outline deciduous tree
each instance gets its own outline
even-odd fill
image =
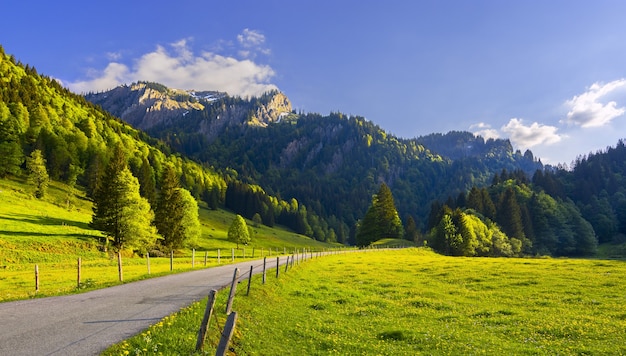
[[[238,248],[240,244],[247,245],[251,240],[250,233],[246,223],[244,219],[241,215],[236,215],[236,216],[228,230],[228,240],[236,243]]]
[[[28,178],[29,182],[35,186],[35,197],[42,198],[46,193],[49,182],[49,178],[46,167],[46,162],[40,150],[34,150],[31,154],[26,163],[28,174]]]

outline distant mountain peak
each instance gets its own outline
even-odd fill
[[[290,113],[292,109],[291,102],[283,93],[276,91],[269,92],[258,98],[244,99],[230,97],[226,92],[172,89],[158,83],[148,82],[138,82],[131,85],[120,86],[106,92],[86,94],[85,99],[101,106],[114,115],[142,130],[149,130],[155,127],[167,128],[180,125],[181,121],[185,121],[185,126],[193,125],[195,131],[204,134],[207,139],[212,140],[226,127],[235,125],[255,127],[264,127],[273,122],[277,122]],[[246,102],[246,105],[234,105],[233,103]]]

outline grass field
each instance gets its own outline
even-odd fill
[[[626,354],[626,262],[613,260],[467,258],[440,256],[422,248],[334,255],[306,261],[262,286],[259,278],[254,278],[251,296],[245,297],[245,288],[239,288],[233,309],[239,313],[238,327],[232,347],[236,355],[265,355],[291,354],[308,355],[417,355],[421,354],[450,355],[613,355]],[[110,349],[106,354],[193,354],[197,332],[204,309],[205,300],[165,319],[140,335]],[[205,346],[213,353],[219,327],[224,325],[223,308],[227,291],[221,291],[216,306],[217,318]]]
[[[75,189],[68,196],[69,188],[63,184],[52,182],[44,199],[40,200],[33,197],[28,184],[18,179],[0,179],[0,302],[11,300],[72,293],[87,289],[100,288],[118,283],[117,260],[113,255],[102,251],[99,241],[100,232],[92,229],[88,225],[92,216],[92,206],[81,191]],[[204,268],[204,253],[209,254],[208,266],[217,264],[217,256],[220,249],[222,265],[230,260],[232,250],[237,245],[226,240],[227,231],[234,217],[232,213],[222,210],[210,210],[201,205],[200,216],[202,235],[196,246],[195,268]],[[254,226],[255,235],[252,244],[245,247],[246,258],[252,257],[253,248],[257,258],[269,254],[272,248],[272,254],[304,247],[317,250],[333,247],[334,245],[322,243],[279,227]],[[170,258],[151,258],[150,264],[151,274],[147,274],[147,260],[132,255],[132,251],[124,251],[124,282],[170,273]],[[175,252],[174,273],[192,269],[192,249],[186,248]],[[35,264],[39,268],[40,290],[35,294]],[[81,284],[79,289],[77,278],[77,259],[82,259]],[[244,255],[243,245],[235,252],[238,260]]]

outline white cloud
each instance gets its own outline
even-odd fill
[[[159,44],[153,52],[147,53],[136,59],[132,68],[124,64],[113,61],[102,71],[94,70],[87,74],[91,79],[67,83],[68,87],[75,92],[82,93],[92,91],[100,91],[107,90],[119,85],[139,81],[152,81],[160,83],[172,88],[185,89],[225,91],[232,95],[247,96],[257,96],[269,90],[278,88],[269,82],[276,74],[270,66],[258,64],[249,59],[239,59],[210,52],[204,52],[199,55],[194,54],[189,45],[190,39],[183,39],[170,45],[170,51]],[[265,38],[256,36],[254,31],[245,30],[241,40],[241,44],[262,44]]]
[[[255,30],[245,29],[243,30],[243,33],[238,35],[237,39],[239,43],[243,48],[238,52],[241,57],[246,58],[252,58],[256,57],[257,53],[268,55],[272,52],[270,50],[264,47],[265,41],[265,36],[260,32]]]
[[[107,52],[106,55],[107,59],[111,61],[117,61],[121,59],[122,57],[122,53],[118,52]]]
[[[559,142],[564,136],[557,134],[558,128],[553,126],[545,125],[534,122],[529,126],[524,125],[523,120],[516,118],[512,118],[506,125],[502,126],[501,131],[507,134],[513,144],[521,149],[525,149],[540,145],[549,145]]]
[[[497,129],[493,129],[489,124],[482,122],[479,123],[471,125],[469,129],[476,135],[482,136],[485,140],[492,138],[492,139],[496,139],[500,137],[500,135]]]
[[[565,123],[577,125],[586,128],[603,126],[610,123],[614,119],[624,114],[626,111],[625,107],[617,107],[616,101],[610,101],[606,103],[601,102],[602,98],[626,86],[626,79],[619,79],[603,85],[599,83],[595,83],[585,92],[572,98],[565,103],[570,109],[565,120],[560,121]]]

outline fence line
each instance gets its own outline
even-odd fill
[[[266,283],[267,259],[266,255],[260,265],[251,265],[249,271],[239,276],[239,268],[235,268],[230,286],[229,295],[226,303],[225,314],[228,318],[224,326],[223,331],[219,331],[220,327],[215,314],[216,324],[220,338],[219,343],[216,348],[216,355],[225,355],[236,326],[236,322],[238,315],[232,308],[236,294],[236,290],[237,284],[247,278],[248,282],[245,295],[249,297],[251,289],[252,278],[255,267],[262,267],[262,284]],[[312,251],[306,251],[304,248],[302,252],[295,250],[293,255],[284,256],[282,261],[285,267],[285,274],[294,267],[307,260],[307,252],[311,253],[310,254],[309,260],[326,255],[332,255],[342,253],[358,251],[356,250],[326,251],[314,255]],[[205,343],[205,338],[211,315],[213,315],[216,290],[211,290],[209,296],[204,315],[200,325],[196,346],[196,351],[202,351]],[[277,255],[276,264],[276,278],[280,277],[281,257]],[[225,284],[218,289],[220,290],[225,289],[229,284]],[[216,346],[212,341],[214,348]]]
[[[57,263],[36,263],[34,293],[49,292],[57,293],[74,289],[87,289],[96,287],[100,284],[107,285],[140,279],[155,272],[159,274],[168,274],[164,267],[169,256],[169,273],[176,271],[181,272],[199,268],[204,268],[221,264],[221,249],[204,251],[204,264],[196,263],[196,252],[194,248],[190,255],[184,254],[175,254],[172,250],[167,257],[155,257],[146,252],[145,258],[123,257],[121,253],[115,254],[113,258],[95,258],[91,259],[80,257],[73,263],[69,262]],[[278,265],[281,255],[275,256],[279,252],[292,252],[285,256],[290,266],[297,265],[304,261],[325,255],[345,252],[378,250],[383,248],[370,248],[357,250],[352,248],[317,249],[309,248],[294,248],[290,251],[285,247],[281,250],[260,248],[260,257],[264,258],[265,270],[267,269],[267,257],[276,256]],[[1,272],[11,278],[14,284],[9,287],[5,287],[7,292],[6,296],[0,295],[0,301],[7,298],[23,298],[33,293],[31,278],[26,277],[29,273],[21,269],[15,270],[9,266]],[[240,250],[231,249],[231,259],[234,255],[234,261],[257,258],[257,250],[253,248],[251,253],[246,253],[245,248]],[[116,265],[117,269],[117,280],[107,271]],[[73,278],[67,272],[72,270],[77,271]],[[275,274],[277,278],[281,275],[278,267]],[[102,279],[96,281],[94,275]],[[263,275],[265,282],[266,270]]]

